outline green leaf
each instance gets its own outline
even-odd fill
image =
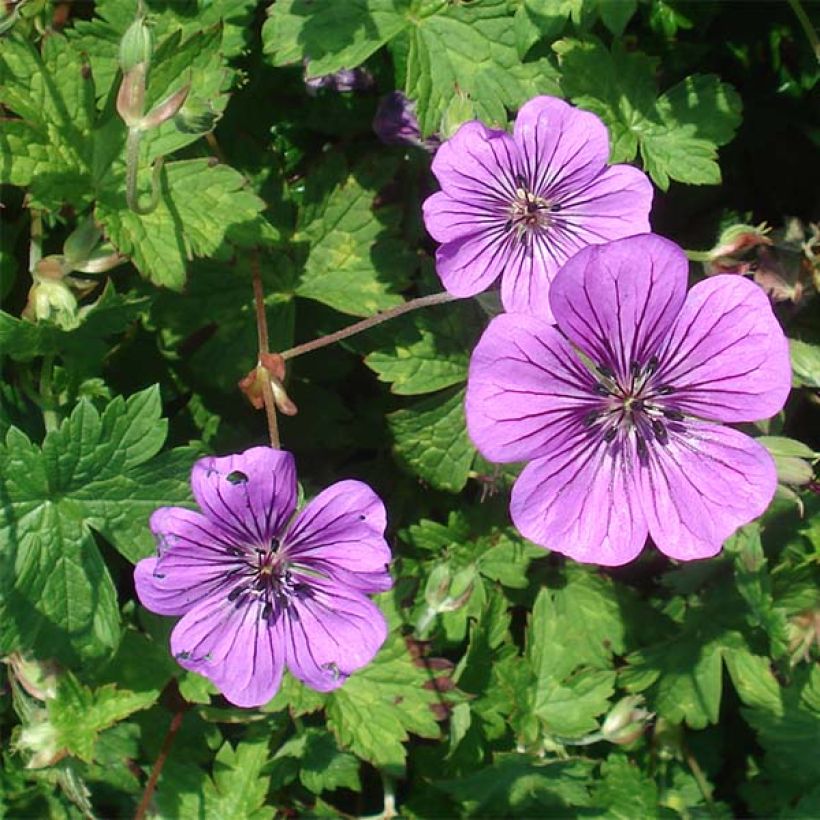
[[[82,55],[61,35],[55,33],[43,41],[42,55],[30,42],[16,36],[5,37],[0,55],[0,73],[4,78],[0,90],[0,103],[19,116],[20,120],[4,121],[0,136],[0,181],[29,188],[29,205],[34,208],[57,211],[66,201],[80,210],[92,199],[94,186],[91,171],[93,144],[91,133],[94,121],[94,84]]]
[[[228,741],[218,750],[213,767],[213,779],[206,782],[203,790],[205,816],[226,820],[237,820],[241,818],[267,818],[271,815],[264,807],[269,778],[261,773],[269,757],[267,736],[238,743],[235,749]]]
[[[597,782],[594,795],[596,805],[606,810],[606,816],[623,820],[631,820],[636,817],[647,818],[657,817],[659,798],[657,786],[644,772],[627,757],[621,754],[611,754],[601,766],[602,779]]]
[[[418,18],[410,31],[410,44],[407,59],[405,93],[417,102],[417,113],[422,133],[428,135],[437,130],[444,111],[457,93],[466,94],[475,105],[476,117],[489,124],[506,125],[508,109],[517,109],[529,98],[540,93],[557,93],[557,74],[551,64],[543,59],[523,64],[519,58],[514,25],[507,0],[484,0],[480,3],[462,4],[440,4],[434,13]]]
[[[718,184],[721,178],[717,161],[717,148],[731,140],[740,122],[741,102],[736,92],[713,75],[691,75],[658,98],[655,83],[656,61],[639,52],[628,52],[617,43],[610,52],[595,38],[584,40],[565,39],[554,44],[562,69],[562,88],[575,104],[599,114],[609,128],[612,149],[611,162],[621,162],[633,159],[639,147],[646,170],[661,189],[667,189],[671,179],[690,184]]]
[[[316,795],[320,794],[324,791],[332,791],[338,788],[347,788],[357,791],[362,791],[359,776],[359,761],[351,754],[340,751],[333,736],[327,732],[319,729],[310,728],[291,739],[281,746],[274,757],[275,761],[286,757],[298,759],[299,777],[304,786]]]
[[[100,732],[137,711],[151,706],[156,699],[155,692],[135,692],[119,689],[113,685],[107,685],[95,690],[85,687],[68,671],[60,675],[56,697],[48,702],[49,718],[56,732],[57,748],[65,749],[70,753],[89,763],[95,758],[95,748]]]
[[[74,660],[78,657],[96,657],[110,652],[119,641],[119,612],[113,583],[96,546],[92,530],[101,533],[132,561],[149,554],[155,547],[146,521],[157,506],[188,500],[187,474],[192,454],[182,449],[154,459],[166,436],[166,423],[160,419],[161,403],[157,389],[149,389],[125,399],[115,398],[100,415],[91,403],[83,399],[57,430],[48,433],[40,449],[15,427],[10,429],[0,450],[0,497],[4,501],[0,515],[0,640],[5,654],[16,648],[30,649],[40,656]]]
[[[790,338],[789,342],[794,379],[797,385],[815,388],[820,388],[820,345],[812,344]]]
[[[540,816],[575,816],[570,808],[590,805],[587,784],[591,777],[592,764],[587,761],[547,761],[522,754],[509,753],[495,755],[493,763],[456,781],[439,781],[436,785],[461,802],[467,815],[479,817]]]
[[[184,286],[189,262],[194,256],[214,255],[222,247],[231,228],[256,221],[265,204],[248,189],[242,176],[229,166],[221,164],[214,165],[205,158],[166,163],[162,175],[162,191],[157,208],[148,215],[140,215],[128,209],[125,199],[124,170],[112,171],[112,179],[101,193],[95,209],[95,216],[104,227],[109,238],[121,253],[130,256],[141,273],[156,284],[179,290]],[[140,173],[139,191],[148,191],[150,170],[145,166]]]
[[[33,323],[0,311],[0,353],[19,361],[28,361],[46,354],[59,354],[62,359],[71,359],[83,369],[99,365],[111,347],[106,342],[108,337],[120,333],[144,311],[150,300],[117,294],[112,284],[108,283],[97,301],[88,308],[82,308],[81,323],[76,329],[65,330],[48,321]]]
[[[399,236],[401,209],[394,205],[375,206],[374,201],[380,189],[390,181],[396,168],[394,159],[381,157],[363,163],[349,172],[339,156],[333,156],[309,177],[305,193],[306,206],[300,216],[300,227],[294,237],[294,242],[305,242],[309,248],[301,278],[296,288],[298,295],[318,301],[344,313],[365,316],[400,303],[402,299],[398,291],[406,285],[408,276],[417,266],[416,256]]]
[[[308,61],[308,75],[312,77],[333,73],[343,68],[355,68],[411,23],[409,0],[349,0],[342,6],[332,3],[314,4],[307,0],[281,0],[269,7],[262,34],[265,53],[270,54],[274,65],[279,66]]]
[[[431,708],[437,701],[436,692],[423,687],[428,680],[428,673],[414,664],[402,637],[393,634],[371,664],[350,677],[344,686],[328,695],[327,710],[328,725],[343,747],[350,749],[354,754],[393,775],[402,775],[406,753],[403,744],[411,733],[428,738],[437,738],[440,733]]]
[[[379,380],[391,384],[391,392],[400,395],[414,395],[428,393],[466,381],[469,353],[476,336],[469,330],[471,313],[466,306],[456,303],[447,305],[431,313],[418,313],[391,328],[391,342],[368,355],[364,362],[378,374]]]
[[[408,408],[388,414],[388,423],[394,439],[394,451],[400,464],[436,489],[458,492],[465,486],[475,452],[467,434],[463,407],[464,389],[455,392],[445,391]]]

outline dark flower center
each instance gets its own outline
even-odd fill
[[[279,550],[280,544],[278,538],[273,538],[267,547],[253,546],[242,548],[231,548],[231,555],[241,559],[240,563],[231,573],[234,583],[226,598],[238,608],[255,605],[259,606],[259,614],[262,619],[268,620],[277,612],[290,606],[294,599],[309,597],[311,593],[311,587],[294,576],[286,554]]]
[[[620,448],[631,436],[634,440],[639,460],[645,464],[649,454],[647,443],[653,441],[664,447],[669,441],[669,431],[676,428],[684,418],[683,414],[673,406],[675,387],[662,382],[656,375],[659,364],[657,357],[653,356],[644,363],[632,362],[627,375],[617,375],[606,365],[596,365],[596,382],[593,388],[598,406],[583,418],[586,425],[595,429],[607,443]]]
[[[507,231],[514,232],[518,240],[524,242],[530,233],[544,231],[550,226],[552,220],[551,215],[560,210],[560,206],[532,192],[523,177],[517,176],[515,196],[509,207],[509,218],[505,226]]]

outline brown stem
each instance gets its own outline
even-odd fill
[[[181,726],[185,711],[179,711],[174,714],[158,755],[151,772],[141,799],[135,814],[134,820],[144,820],[149,805],[154,793],[156,785],[176,736]]]
[[[264,294],[259,265],[258,254],[254,251],[251,257],[251,266],[258,340],[258,362],[260,367],[262,360],[262,356],[269,353],[269,338],[264,299]],[[275,449],[281,449],[275,401],[269,378],[263,378],[262,383],[262,392],[271,446]]]
[[[334,343],[369,329],[381,323],[423,307],[440,304],[456,300],[458,297],[445,292],[441,292],[407,301],[402,304],[369,317],[340,330],[306,343],[294,347],[281,353],[283,359],[288,360],[313,351]]]

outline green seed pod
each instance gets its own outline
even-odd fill
[[[126,73],[140,63],[150,64],[153,48],[153,38],[144,16],[139,15],[126,31],[120,43],[119,61],[121,70]]]

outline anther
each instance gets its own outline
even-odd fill
[[[604,433],[604,440],[608,443],[613,441],[617,433],[617,427],[611,427]]]
[[[280,545],[280,541],[277,537],[272,537],[270,543],[270,547],[271,551],[275,551],[279,549]]]
[[[638,362],[633,360],[631,363],[630,368],[631,374],[635,377],[639,376],[641,372],[641,366]]]
[[[659,365],[659,360],[657,356],[652,356],[647,364],[646,369],[647,375],[650,375],[655,372],[655,371]]]
[[[562,208],[562,206],[558,203],[554,203],[550,205],[549,210],[554,213],[560,212]]]
[[[235,586],[229,593],[227,597],[228,601],[231,602],[235,601],[243,591],[245,587],[239,586]]]
[[[667,430],[663,424],[659,419],[653,419],[651,423],[653,432],[657,441],[662,445],[666,445],[669,439]]]
[[[269,620],[272,614],[273,610],[272,604],[268,601],[264,606],[262,612],[262,620]]]
[[[583,422],[585,426],[590,427],[600,418],[601,414],[599,411],[591,411],[584,416]]]
[[[614,374],[610,368],[603,364],[599,364],[595,367],[601,375],[609,379],[613,378]]]
[[[603,396],[607,396],[611,395],[610,390],[604,385],[597,382],[593,389],[598,394]]]
[[[661,385],[656,389],[656,393],[660,395],[669,395],[674,392],[674,388],[670,385]]]
[[[677,410],[671,409],[664,409],[663,412],[664,416],[669,419],[675,421],[682,421],[686,418],[683,413]]]
[[[643,437],[637,430],[635,434],[638,458],[641,463],[646,463],[648,460],[648,450],[645,439]]]

